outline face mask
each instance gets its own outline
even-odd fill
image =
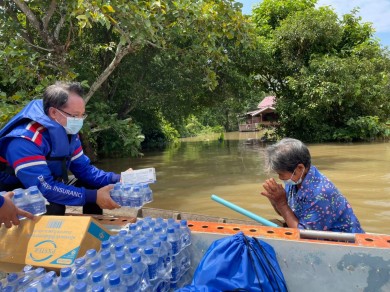
[[[78,133],[81,129],[83,125],[83,120],[85,119],[81,118],[67,117],[67,123],[64,127],[67,133],[67,134],[71,134],[73,135]]]
[[[291,179],[285,180],[282,181],[287,185],[298,185],[302,183],[303,170],[301,176],[298,180],[299,181],[295,182],[292,179],[292,178],[295,173],[295,169],[291,177],[289,178]]]

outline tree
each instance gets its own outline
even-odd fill
[[[290,1],[271,0],[266,3],[268,8],[264,9],[261,4],[254,14],[259,29],[272,18],[279,20],[268,30],[260,29],[259,43],[257,49],[264,61],[253,66],[259,82],[264,88],[273,90],[276,95],[276,109],[280,117],[280,135],[294,137],[307,141],[362,140],[369,140],[386,134],[384,125],[390,112],[388,97],[389,93],[389,59],[388,52],[380,47],[377,41],[373,39],[373,29],[369,23],[361,23],[361,18],[356,16],[357,10],[343,16],[341,21],[330,7],[312,8],[313,1],[299,1],[289,10],[283,9],[280,17],[273,15],[279,11],[279,6]],[[274,16],[269,19],[265,11]],[[274,3],[274,9],[269,9]]]
[[[209,103],[205,91],[212,92],[218,85],[218,70],[229,60],[224,51],[224,43],[229,40],[237,46],[246,45],[248,38],[247,32],[250,26],[240,11],[241,4],[235,3],[231,0],[221,0],[193,1],[189,0],[171,1],[85,1],[42,1],[34,0],[28,1],[14,0],[1,2],[2,27],[7,33],[0,36],[1,49],[11,56],[17,56],[13,62],[0,65],[12,73],[8,79],[4,79],[1,86],[2,108],[19,108],[34,94],[39,94],[46,85],[57,79],[82,80],[89,90],[85,97],[89,109],[97,110],[96,115],[103,117],[103,124],[91,123],[90,128],[96,133],[115,126],[117,118],[128,119],[131,112],[140,107],[140,100],[147,101],[145,108],[152,108],[156,115],[162,112],[161,108],[171,108],[171,113],[180,113],[183,108],[189,113],[192,106]],[[180,68],[179,73],[167,82],[166,78],[155,78],[147,74],[156,74],[157,67],[176,62],[180,63],[173,68]],[[126,85],[110,77],[119,77],[113,73],[119,70],[127,74],[126,79],[136,90],[132,91],[123,89]],[[26,59],[22,62],[30,65],[30,72],[24,72],[22,67],[18,76],[15,69],[21,60],[21,52],[25,52]],[[139,74],[138,69],[144,68],[145,62],[150,71]],[[103,111],[103,103],[111,102],[107,112]],[[171,97],[173,88],[177,93],[178,101]],[[162,68],[168,76],[175,72],[166,68]],[[182,105],[175,111],[171,104]],[[20,80],[25,73],[28,81]],[[21,88],[26,88],[21,94],[17,94]],[[89,104],[93,95],[95,104]],[[11,116],[7,115],[3,120],[7,120]],[[195,84],[189,85],[195,80]]]

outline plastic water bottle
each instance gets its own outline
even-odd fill
[[[74,285],[74,287],[73,291],[76,292],[87,292],[87,290],[88,286],[86,281],[80,281]]]
[[[29,288],[34,288],[38,289],[40,286],[40,280],[44,277],[45,273],[45,269],[41,267],[40,267],[38,268],[37,268],[33,271],[32,276],[33,277],[32,282],[31,281],[28,285]]]
[[[130,245],[132,245],[133,241],[134,241],[134,237],[132,235],[128,234],[125,236],[124,237],[125,252],[126,251],[129,249]]]
[[[171,278],[171,284],[174,283],[178,283],[176,282],[180,279],[181,273],[181,263],[179,260],[177,254],[176,256],[172,256],[172,261]],[[171,285],[171,288],[175,288],[177,286],[172,287]]]
[[[115,244],[114,249],[115,252],[124,251],[125,247],[124,243],[120,242],[119,242]]]
[[[139,276],[141,281],[141,291],[147,291],[150,285],[150,283],[148,269],[147,265],[143,262],[140,254],[138,253],[134,253],[131,259],[132,261],[133,270],[134,268],[135,270]]]
[[[91,288],[91,292],[105,292],[104,285],[98,284],[97,285],[93,285]]]
[[[75,269],[73,270],[75,271],[79,268],[83,266],[86,262],[85,258],[77,258],[74,262]]]
[[[65,292],[73,291],[71,289],[71,283],[70,279],[66,278],[60,278],[57,284],[57,287],[58,291]]]
[[[179,236],[176,232],[174,227],[168,227],[167,232],[167,239],[170,244],[171,244],[172,248],[172,256],[177,255],[180,251],[180,240],[181,240]]]
[[[157,273],[158,275],[162,275],[165,274],[164,261],[164,255],[162,255],[161,251],[161,241],[159,240],[153,240],[152,243],[153,248],[153,252],[157,257]]]
[[[130,224],[129,229],[130,234],[132,234],[132,236],[137,229],[137,225],[133,223],[134,224]]]
[[[121,206],[131,207],[131,203],[130,199],[132,191],[132,186],[129,184],[124,184],[123,186],[122,197],[122,201],[123,205]]]
[[[122,206],[123,206],[122,197],[122,186],[120,182],[119,182],[115,184],[113,189],[110,191],[110,195],[113,201]]]
[[[105,250],[101,252],[100,253],[100,258],[101,262],[105,263],[106,262],[111,260],[112,258],[110,250]]]
[[[104,268],[104,278],[103,280],[106,287],[108,285],[109,277],[112,273],[115,273],[118,269],[116,264],[115,261],[111,261],[107,263],[106,264]]]
[[[50,275],[45,275],[40,282],[41,286],[41,290],[39,291],[48,291],[55,290],[55,288],[53,284],[53,277]]]
[[[127,291],[129,291],[136,292],[141,291],[140,284],[140,278],[135,269],[133,271],[133,268],[131,264],[124,264],[121,266],[122,272],[122,276],[121,274],[122,281],[121,281],[123,286],[125,286]]]
[[[123,286],[121,284],[120,274],[116,272],[112,273],[111,273],[108,278],[108,288],[104,291],[109,292],[127,292],[127,289]]]
[[[126,263],[126,257],[124,251],[119,251],[115,253],[115,261],[117,266],[119,267],[124,264]]]
[[[123,237],[127,235],[128,234],[127,230],[123,229],[121,229],[118,233],[118,235],[119,237]]]
[[[99,284],[104,286],[104,276],[103,271],[99,270],[98,270],[94,272],[93,272],[90,277],[89,282],[92,285],[90,286],[98,285],[100,285]]]
[[[30,208],[32,212],[31,213],[38,216],[46,213],[46,201],[41,193],[37,187],[38,186],[31,186],[28,190],[28,201],[29,199]]]
[[[161,254],[165,256],[164,263],[164,267],[167,274],[170,274],[172,269],[172,247],[170,243],[168,242],[166,234],[161,234],[159,238],[161,241]]]
[[[61,268],[60,273],[60,280],[63,279],[67,279],[71,280],[72,278],[72,269],[69,267],[64,267],[66,268]]]
[[[88,278],[90,278],[92,274],[96,271],[97,271],[102,268],[102,263],[100,258],[96,258],[90,263],[88,271]]]
[[[180,221],[181,239],[182,249],[189,246],[191,243],[191,233],[190,229],[189,229],[187,224],[187,220],[182,220]]]
[[[91,263],[94,259],[98,258],[97,251],[94,249],[89,249],[88,251],[87,249],[85,256],[86,262],[87,264]]]
[[[144,256],[144,261],[148,268],[149,278],[150,280],[154,280],[158,277],[157,276],[158,256],[154,253],[153,247],[149,247],[151,246],[144,248],[144,252],[145,258]]]
[[[104,240],[106,241],[102,241],[101,244],[101,248],[100,250],[101,252],[105,250],[110,250],[111,243],[110,240]]]
[[[142,255],[144,252],[144,250],[147,244],[147,240],[144,236],[142,239],[141,237],[138,241],[138,252]]]
[[[153,201],[153,193],[151,189],[150,188],[149,184],[144,184],[142,185],[144,196],[144,204],[149,203]]]
[[[143,204],[143,198],[140,190],[140,186],[139,185],[135,185],[134,184],[133,189],[129,198],[129,202],[130,202],[129,206],[132,208],[138,209],[142,208]]]
[[[76,271],[75,284],[76,284],[80,282],[82,282],[87,281],[88,277],[88,271],[85,267],[81,267]]]
[[[18,190],[14,190],[13,203],[14,201],[15,206],[23,210],[28,211],[29,211],[29,205],[28,200],[27,200],[23,190],[19,189]],[[18,219],[25,219],[26,217],[18,215]]]

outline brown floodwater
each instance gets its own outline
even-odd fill
[[[215,194],[243,208],[267,219],[280,218],[274,211],[267,199],[259,194],[262,189],[261,183],[269,176],[264,172],[264,160],[263,155],[266,144],[260,141],[260,134],[252,132],[244,133],[234,132],[225,134],[225,141],[219,142],[216,135],[182,139],[179,144],[168,147],[163,151],[145,152],[143,158],[106,159],[95,165],[101,168],[110,171],[120,172],[130,167],[135,169],[155,167],[157,176],[157,182],[151,186],[154,193],[154,201],[146,206],[156,208],[177,210],[183,212],[191,212],[213,216],[242,219],[249,219],[244,216],[211,200],[211,195]],[[312,157],[312,163],[336,185],[349,201],[366,232],[370,232],[390,234],[390,142],[381,143],[346,143],[308,144]]]

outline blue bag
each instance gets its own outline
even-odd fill
[[[185,292],[208,292],[231,291],[242,291],[261,292],[259,291],[271,292],[278,291],[282,292],[287,291],[287,287],[278,263],[272,246],[253,237],[247,237],[241,232],[234,235],[214,241],[207,251],[196,269],[191,285],[186,286],[176,291]]]

